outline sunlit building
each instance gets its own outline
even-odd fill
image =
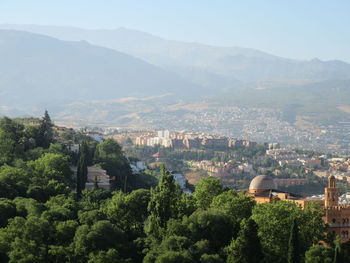
[[[252,196],[257,203],[267,203],[281,200],[284,201],[290,201],[296,203],[302,208],[306,207],[310,203],[318,203],[325,211],[323,219],[328,226],[328,231],[333,234],[340,236],[341,242],[346,242],[350,240],[349,231],[350,233],[350,205],[343,205],[339,204],[339,190],[336,186],[336,179],[333,175],[328,178],[328,185],[325,189],[324,200],[319,200],[309,199],[302,196],[278,190],[275,181],[270,177],[266,175],[259,175],[252,180],[249,187],[248,194]]]

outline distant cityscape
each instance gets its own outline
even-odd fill
[[[143,129],[154,130],[168,130],[191,133],[195,133],[214,134],[218,136],[223,136],[262,143],[279,142],[283,147],[290,148],[294,148],[307,149],[327,153],[346,155],[350,155],[350,122],[342,122],[334,120],[331,124],[308,122],[298,116],[294,122],[286,120],[285,114],[282,110],[267,108],[228,107],[185,108],[187,106],[181,106],[175,109],[151,110],[138,113],[131,123],[126,122],[118,124],[107,123],[103,126],[99,125],[94,125],[93,119],[89,127],[104,127],[98,130],[112,133],[114,132],[139,130]],[[153,144],[157,142],[156,141],[148,143]]]
[[[104,135],[100,134],[101,138],[98,137],[99,132],[91,132],[87,133],[97,141],[106,136],[114,138],[123,145],[127,145],[156,148],[161,147],[179,151],[189,151],[196,152],[212,150],[222,152],[234,151],[238,149],[255,151],[258,149],[263,152],[251,158],[242,158],[237,154],[233,153],[230,160],[226,161],[221,161],[212,159],[192,160],[183,160],[186,167],[192,171],[202,171],[208,175],[218,178],[226,185],[232,187],[242,178],[251,178],[259,174],[264,174],[269,173],[275,177],[275,182],[278,187],[286,187],[308,185],[312,182],[312,178],[325,179],[332,174],[339,182],[350,183],[350,157],[333,156],[315,152],[282,147],[279,143],[269,143],[259,144],[253,141],[195,132],[177,132],[166,130],[157,131],[119,132],[115,134],[111,131],[105,132],[109,135]],[[155,161],[164,161],[163,155],[156,151],[151,157]],[[197,179],[193,177],[193,173],[185,173],[184,176],[190,183],[195,183]],[[345,194],[341,199],[343,203],[350,203],[350,194]],[[266,166],[260,164],[266,160],[270,160],[271,164]],[[298,169],[303,173],[297,173]]]
[[[337,123],[330,125],[321,125],[313,127],[306,127],[302,129],[288,122],[283,120],[283,111],[264,108],[223,107],[199,111],[195,111],[185,114],[180,114],[176,112],[161,112],[150,114],[144,114],[145,120],[149,123],[151,127],[160,128],[166,128],[176,130],[180,128],[189,131],[195,131],[204,132],[239,138],[245,138],[249,140],[260,142],[279,142],[286,146],[305,148],[321,151],[338,153],[343,154],[350,154],[350,123]]]

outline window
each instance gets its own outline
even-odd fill
[[[332,223],[336,223],[336,219],[334,217],[332,220]]]

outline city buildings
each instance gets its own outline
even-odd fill
[[[248,194],[254,198],[257,203],[264,203],[278,201],[278,200],[294,202],[304,208],[310,203],[318,203],[325,212],[323,219],[328,226],[328,232],[340,237],[341,242],[346,242],[350,240],[350,205],[339,204],[339,190],[336,186],[336,179],[333,175],[328,177],[328,185],[325,189],[324,200],[321,199],[307,198],[287,192],[279,191],[275,182],[271,177],[264,175],[259,175],[252,180],[249,187]]]
[[[239,147],[244,147],[248,148],[255,147],[258,143],[247,140],[234,139],[222,136],[218,136],[201,133],[185,132],[180,133],[178,132],[171,132],[167,130],[162,131],[158,131],[155,135],[147,134],[136,137],[135,142],[136,145],[154,146],[159,145],[159,146],[177,148],[197,149],[202,147],[208,149],[213,148],[218,149],[223,149]]]

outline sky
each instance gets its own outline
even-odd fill
[[[0,24],[27,24],[50,25],[65,25],[91,29],[101,28],[106,29],[112,29],[123,27],[144,31],[168,39],[222,46],[237,46],[258,49],[279,56],[303,60],[317,58],[324,60],[339,59],[350,63],[350,0],[344,0],[123,0],[0,0]]]

